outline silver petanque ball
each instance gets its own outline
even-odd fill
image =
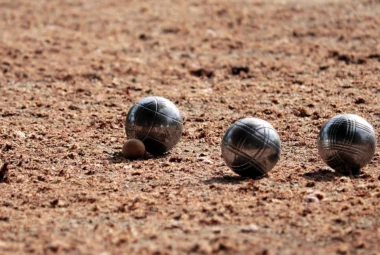
[[[348,175],[359,173],[361,168],[368,164],[371,160],[375,152],[376,144],[376,138],[373,127],[364,119],[362,117],[352,114],[341,114],[332,118],[325,123],[321,129],[318,138],[318,148],[320,156],[326,164],[338,172]]]
[[[142,141],[145,145],[146,151],[154,155],[162,155],[174,147],[179,141],[181,137],[183,128],[183,123],[180,111],[178,109],[172,102],[165,98],[156,96],[151,96],[142,99],[132,106],[127,115],[125,126],[127,138],[130,139],[134,138]]]
[[[222,156],[228,167],[230,168],[239,175],[254,178],[263,176],[273,168],[279,160],[281,151],[281,145],[280,138],[276,131],[271,124],[266,121],[256,118],[244,118],[237,121],[230,126],[223,137],[221,146],[222,152]]]

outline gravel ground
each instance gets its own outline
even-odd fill
[[[338,113],[355,113],[367,119],[380,135],[380,0],[260,0],[221,1],[217,0],[161,1],[83,0],[1,0],[0,8],[0,160],[7,164],[0,173],[0,254],[7,254],[349,254],[380,254],[380,160],[378,148],[372,161],[359,175],[352,177],[343,176],[329,169],[318,156],[316,140],[321,125]],[[129,108],[140,99],[149,95],[165,96],[177,105],[185,119],[182,140],[168,155],[131,161],[122,157],[120,151],[125,140],[124,121]],[[256,117],[268,120],[277,130],[282,140],[282,154],[279,163],[263,179],[251,180],[239,177],[226,166],[221,157],[220,144],[222,136],[231,123],[243,117]]]

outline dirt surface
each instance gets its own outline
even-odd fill
[[[175,1],[69,0],[51,1],[1,0],[0,7],[0,158],[4,164],[0,186],[0,254],[13,254],[220,254],[380,254],[380,160],[379,147],[372,162],[357,177],[345,177],[331,171],[318,156],[316,138],[322,124],[338,113],[355,113],[367,119],[380,135],[380,0],[298,0]],[[129,108],[141,98],[150,95],[164,96],[176,104],[185,118],[183,137],[178,145],[165,157],[131,161],[119,155],[125,138],[124,121]],[[282,141],[282,153],[280,161],[267,177],[257,180],[242,179],[228,169],[221,158],[220,143],[225,131],[234,120],[250,116],[262,118],[268,121],[277,129]]]

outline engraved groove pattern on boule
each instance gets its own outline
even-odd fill
[[[235,168],[239,168],[244,165],[248,163],[251,163],[257,167],[257,169],[260,169],[260,171],[265,173],[265,167],[253,157],[247,154],[243,151],[242,150],[237,148],[232,145],[228,144],[225,144],[227,147],[237,155],[245,157],[248,161],[247,163],[244,163],[240,165],[230,165],[230,166]]]
[[[263,128],[270,129],[275,132],[278,132],[268,123],[270,126],[271,127],[262,126],[258,127],[255,129],[253,129],[248,126],[244,123],[242,123],[239,119],[234,125],[238,126],[244,129],[244,127],[246,127],[245,131],[253,136],[257,137],[259,139],[260,139],[264,136],[260,134],[262,133],[254,133],[256,132]],[[280,148],[274,141],[270,140],[270,144],[277,148],[277,149],[281,149]],[[241,126],[237,125],[240,124],[241,124]],[[258,137],[259,135],[261,137]]]
[[[135,138],[143,141],[147,151],[152,154],[156,155],[160,155],[167,152],[177,144],[180,139],[182,134],[183,124],[181,114],[176,106],[168,100],[162,97],[147,97],[138,101],[136,104],[132,106],[127,115],[125,125],[126,134],[128,138]]]
[[[318,150],[321,157],[326,164],[337,171],[346,174],[350,174],[359,172],[359,170],[370,162],[374,154],[376,146],[376,137],[372,126],[365,119],[353,114],[341,114],[332,118],[323,125],[318,137]]]
[[[234,168],[236,172],[238,172],[246,170],[252,167],[256,170],[260,172],[261,174],[265,174],[266,172],[262,165],[253,158],[241,151],[237,149],[230,145],[226,145],[231,151],[244,157],[248,160],[244,163],[240,165],[230,165],[227,163],[228,166]]]
[[[331,131],[332,136],[334,137],[333,142],[329,143],[325,148],[332,150],[336,150],[341,152],[345,152],[359,155],[363,151],[358,148],[352,147],[352,142],[354,137],[355,129],[355,121],[350,118],[346,116],[342,116],[342,119],[338,119],[334,124],[333,127],[334,127]],[[342,144],[339,144],[338,141],[337,137],[339,128],[342,124],[343,127],[345,123],[347,128],[346,135],[347,133],[347,139],[343,140]]]
[[[235,172],[243,176],[256,177],[264,175],[274,167],[280,156],[280,152],[281,148],[280,139],[275,129],[267,122],[263,120],[255,118],[246,118],[237,121],[228,128],[222,140],[222,156],[228,167],[229,167]]]
[[[337,151],[334,151],[333,156],[330,158],[326,160],[326,162],[331,168],[335,169],[342,168],[340,167],[346,163],[340,158],[340,157]]]

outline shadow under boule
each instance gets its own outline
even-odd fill
[[[137,158],[127,158],[121,153],[123,152],[115,152],[111,154],[107,159],[111,164],[117,164],[124,163],[132,161],[141,161],[151,159],[161,158],[165,158],[169,156],[171,154],[168,152],[161,155],[154,155],[147,153],[143,156],[145,157]]]
[[[212,184],[216,183],[223,184],[239,184],[243,182],[248,181],[252,179],[254,180],[258,180],[266,177],[266,175],[254,178],[238,176],[236,175],[222,175],[224,176],[213,177],[204,181],[205,184]]]
[[[318,182],[328,182],[332,181],[337,178],[343,176],[343,175],[337,172],[327,169],[320,168],[312,172],[310,172],[303,174],[303,177],[310,180]]]

